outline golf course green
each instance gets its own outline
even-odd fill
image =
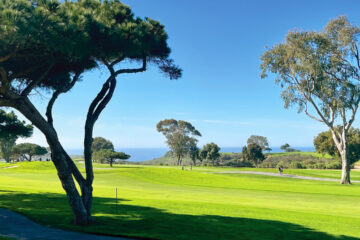
[[[54,227],[92,233],[155,239],[355,239],[360,238],[360,184],[342,185],[336,182],[305,180],[280,177],[243,174],[228,174],[224,172],[238,170],[233,168],[216,168],[194,167],[192,172],[188,167],[183,171],[178,167],[143,166],[139,165],[117,165],[111,168],[106,165],[95,164],[94,198],[93,213],[96,224],[84,227],[72,225],[72,214],[52,162],[26,162],[21,163],[0,165],[0,207],[18,212],[39,223]],[[340,170],[318,170],[298,169],[284,171],[292,174],[328,178],[340,178]],[[352,171],[352,180],[360,180],[360,172]],[[249,171],[276,171],[276,169],[238,169]]]

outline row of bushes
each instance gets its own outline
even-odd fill
[[[265,160],[258,166],[264,168],[276,168],[280,167],[284,168],[301,169],[341,169],[341,160],[337,159],[330,158],[332,159],[318,157],[310,155],[298,154],[294,154],[288,155],[276,155],[278,156],[267,155]],[[243,160],[241,154],[234,153],[232,154],[222,154],[220,161],[221,165],[227,166],[240,167],[255,167],[254,163],[250,161]]]

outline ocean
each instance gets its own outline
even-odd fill
[[[166,148],[116,148],[115,150],[120,152],[124,152],[127,154],[131,155],[131,157],[129,161],[137,162],[149,160],[163,156],[170,149]],[[234,152],[236,153],[241,152],[242,148],[243,147],[222,147],[220,152]],[[83,150],[81,149],[68,149],[67,152],[71,155],[81,155],[83,154]],[[293,148],[302,151],[315,151],[314,147],[291,147]],[[279,148],[281,147],[271,147],[272,149],[271,153],[272,152],[284,152]]]

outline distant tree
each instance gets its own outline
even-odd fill
[[[220,156],[219,150],[220,152],[220,147],[216,144],[212,142],[208,144],[207,144],[202,148],[201,153],[202,156],[206,156],[205,159],[211,161],[213,166],[215,166],[215,162],[216,164]]]
[[[261,163],[265,158],[264,154],[262,152],[262,148],[258,145],[254,143],[251,143],[246,146],[243,147],[242,152],[242,157],[244,161],[252,161],[257,168],[260,162]]]
[[[194,166],[196,166],[196,160],[200,160],[200,158],[199,154],[200,150],[197,145],[195,141],[193,141],[190,143],[189,150],[189,154],[190,158],[192,161]]]
[[[281,145],[280,149],[286,152],[286,150],[291,146],[287,143],[283,144],[285,145]]]
[[[27,125],[24,121],[20,121],[17,117],[13,111],[7,113],[3,110],[0,110],[0,148],[2,157],[4,158],[6,162],[11,162],[11,157],[12,149],[15,145],[16,141],[19,137],[30,137],[33,132],[33,125]]]
[[[113,150],[109,149],[102,149],[102,150],[95,152],[93,158],[94,156],[95,161],[102,163],[109,163],[111,168],[116,159],[117,160],[125,160],[130,158],[131,156],[126,154],[123,152],[114,152]]]
[[[114,151],[114,147],[113,143],[109,140],[106,139],[102,137],[96,137],[93,139],[92,146],[92,152],[96,152],[102,150],[110,150]]]
[[[332,138],[332,135],[330,130],[328,131],[322,132],[317,135],[314,140],[314,146],[316,150],[316,152],[323,154],[328,154],[334,157],[340,157],[340,154]],[[360,159],[360,130],[356,128],[350,128],[348,134],[348,139],[347,137],[348,145],[349,163],[352,164],[356,162]]]
[[[12,153],[22,157],[22,158],[28,160],[26,161],[31,161],[33,156],[40,156],[44,155],[48,153],[47,149],[36,144],[28,143],[21,143],[23,144],[19,144],[13,147],[12,152]]]
[[[206,160],[207,156],[207,150],[203,148],[199,150],[198,156],[201,163],[204,161],[202,160]]]
[[[262,62],[261,67],[262,71],[261,78],[266,78],[269,72],[283,89],[281,95],[285,104],[285,108],[292,106],[298,106],[298,112],[304,111],[307,116],[327,126],[331,132],[333,139],[342,159],[342,169],[341,184],[350,184],[350,169],[347,136],[350,128],[355,120],[360,102],[360,67],[359,40],[360,28],[350,23],[346,17],[338,17],[329,21],[322,31],[289,31],[284,43],[277,44],[265,52],[261,58]],[[337,128],[338,123],[341,127]]]
[[[281,149],[282,150],[286,152],[297,152],[301,151],[290,147],[291,146],[287,143],[285,144],[280,147]]]
[[[263,151],[268,149],[269,148],[269,144],[267,138],[262,136],[255,135],[251,135],[248,139],[247,141],[247,145],[254,144],[255,144],[261,147]]]
[[[182,158],[188,154],[192,145],[197,142],[196,137],[200,137],[201,135],[199,131],[195,129],[195,127],[188,122],[181,120],[170,119],[166,119],[161,121],[157,124],[157,131],[162,133],[166,138],[166,142],[169,147],[177,159],[177,165],[181,165],[182,161]]]
[[[248,153],[248,149],[247,146],[244,146],[242,149],[242,157],[243,161],[248,161],[249,159]]]
[[[272,150],[272,149],[268,147],[264,149],[266,150],[264,151],[268,151],[269,154]]]

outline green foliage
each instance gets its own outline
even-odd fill
[[[255,144],[259,146],[260,146],[263,151],[265,150],[269,151],[269,149],[272,150],[269,148],[269,144],[267,138],[262,136],[252,135],[248,138],[247,143],[248,147],[251,144]]]
[[[12,152],[12,154],[14,154],[22,158],[28,160],[26,161],[31,161],[33,156],[39,156],[44,155],[48,153],[47,149],[36,144],[26,143],[21,143],[23,144],[19,144],[13,147]]]
[[[248,160],[253,161],[256,167],[262,162],[265,158],[264,154],[262,153],[262,149],[259,145],[252,143],[250,143],[247,147],[247,149],[246,156]]]
[[[220,152],[220,147],[216,144],[212,142],[203,146],[203,147],[199,153],[200,158],[205,159],[211,161],[213,166],[218,165],[219,163],[218,161],[220,156],[219,150]]]
[[[95,152],[102,150],[110,150],[114,151],[114,147],[112,142],[111,141],[101,137],[96,137],[93,139],[92,146],[92,151]]]
[[[341,156],[333,140],[332,134],[330,130],[328,131],[322,132],[317,135],[314,140],[314,144],[316,151],[322,154],[329,154],[332,156],[337,157]],[[348,146],[348,160],[350,164],[352,164],[356,162],[360,159],[360,130],[356,128],[350,128],[347,135]]]
[[[31,136],[33,132],[33,125],[27,125],[24,121],[20,121],[17,117],[13,111],[9,112],[5,112],[5,111],[0,109],[0,148],[2,157],[4,158],[6,162],[10,162],[10,160],[12,149],[15,145],[16,140],[20,137],[26,138]]]
[[[341,169],[341,162],[338,158],[333,158],[330,156],[323,156],[320,154],[309,152],[286,152],[288,153],[274,154],[267,154],[265,159],[260,165],[260,167],[267,168],[276,168],[280,166],[284,168],[301,169],[299,168],[314,169]]]
[[[161,121],[157,125],[157,131],[161,133],[165,136],[167,144],[173,153],[178,160],[177,164],[180,165],[182,162],[182,158],[188,154],[189,154],[190,148],[192,148],[196,145],[197,141],[196,137],[200,137],[201,135],[199,131],[195,129],[195,127],[188,122],[181,120],[170,119],[166,119]]]
[[[196,144],[196,141],[192,141],[190,144],[189,149],[189,156],[192,161],[194,166],[196,166],[196,160],[200,160],[200,156],[199,154],[200,150]]]
[[[109,149],[104,149],[94,152],[93,156],[93,160],[94,162],[105,163],[109,163],[111,167],[115,161],[116,160],[125,160],[130,158],[131,156],[126,154],[123,152],[114,152],[113,150]]]
[[[141,19],[134,16],[129,7],[116,0],[104,1],[91,0],[58,2],[50,0],[33,1],[21,0],[0,0],[0,68],[9,75],[8,81],[18,86],[27,86],[32,85],[38,88],[65,89],[71,83],[71,74],[81,72],[96,67],[100,62],[118,60],[147,61],[159,66],[160,70],[171,78],[180,78],[181,70],[169,59],[170,49],[167,44],[168,37],[163,26],[159,22],[149,18]]]

